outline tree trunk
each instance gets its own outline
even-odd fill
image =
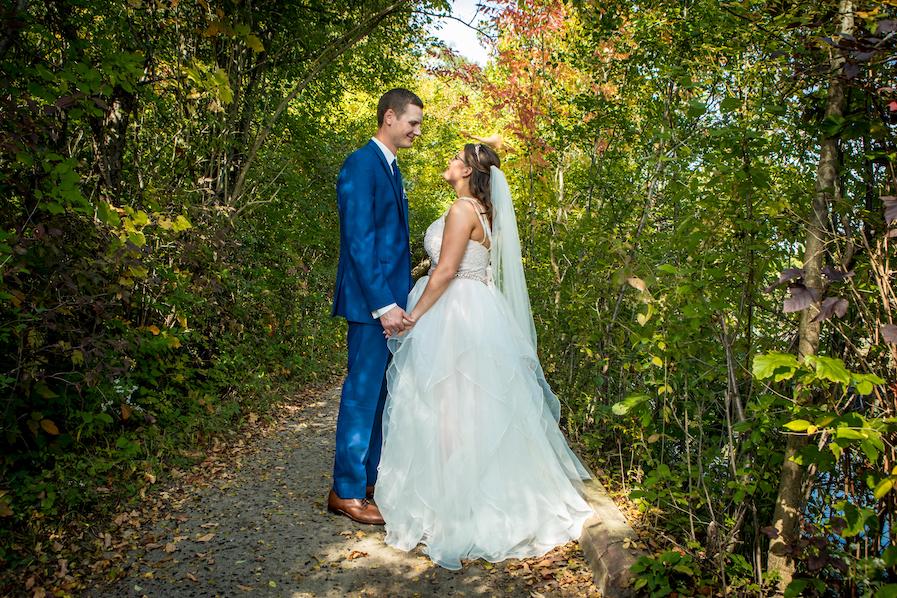
[[[792,579],[796,567],[787,547],[798,537],[800,513],[803,507],[803,468],[792,460],[806,443],[806,436],[793,434],[788,436],[782,473],[773,518],[773,525],[779,535],[771,540],[768,556],[768,570],[778,572],[781,580],[779,592],[783,592]],[[808,222],[804,266],[804,284],[822,294],[822,282],[821,271],[824,265],[826,233],[829,217],[829,208],[836,194],[836,187],[839,183],[838,135],[822,137],[812,209]],[[832,54],[829,90],[825,118],[842,116],[846,106],[846,87],[841,76],[843,60],[839,50],[835,49]],[[819,311],[817,305],[812,305],[802,313],[799,329],[799,357],[815,355],[818,349],[820,334],[820,322],[811,321]],[[850,35],[854,30],[853,0],[840,0],[838,33]]]

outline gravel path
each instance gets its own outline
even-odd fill
[[[87,596],[171,596],[178,597],[259,595],[299,597],[386,596],[542,596],[532,589],[533,577],[512,572],[531,571],[527,562],[511,561],[494,565],[481,561],[469,562],[459,571],[448,571],[432,564],[418,549],[407,554],[384,545],[382,527],[361,525],[326,512],[325,498],[329,488],[339,388],[327,391],[279,419],[275,429],[242,453],[233,466],[211,476],[213,483],[190,492],[181,500],[171,500],[155,522],[142,527],[143,545],[124,556],[124,577],[111,585],[94,587]]]

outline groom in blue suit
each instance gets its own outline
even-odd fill
[[[333,482],[328,498],[328,510],[362,523],[383,524],[383,519],[376,505],[370,501],[376,479],[382,440],[382,415],[386,394],[385,372],[390,357],[384,334],[393,335],[405,330],[407,297],[412,285],[407,202],[396,157],[399,148],[409,148],[421,133],[423,102],[412,92],[398,87],[387,92],[380,98],[377,109],[378,131],[368,143],[351,154],[342,165],[337,184],[337,194],[340,224],[340,251],[332,315],[345,317],[348,322],[348,371],[343,385],[337,424]]]

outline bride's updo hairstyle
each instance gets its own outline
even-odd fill
[[[472,169],[469,184],[471,192],[485,207],[491,222],[493,211],[491,200],[491,166],[500,167],[500,159],[494,150],[485,143],[469,143],[464,146],[465,164]]]

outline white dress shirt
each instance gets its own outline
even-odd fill
[[[379,147],[391,168],[394,161],[397,163],[397,157],[388,147],[375,137],[372,137],[372,141]],[[398,305],[395,302],[371,312],[373,318],[378,319]],[[392,174],[395,175],[395,171],[393,170]]]

